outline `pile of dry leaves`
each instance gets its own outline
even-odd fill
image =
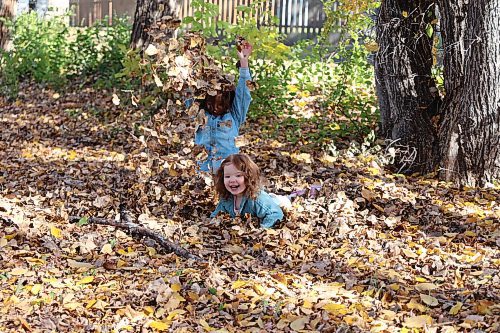
[[[319,195],[297,197],[285,220],[273,230],[260,229],[258,220],[247,216],[233,220],[225,216],[210,221],[209,216],[215,205],[209,176],[195,172],[195,147],[183,140],[192,139],[192,123],[175,120],[179,112],[164,108],[164,123],[144,120],[145,112],[114,105],[110,93],[86,89],[61,95],[27,84],[16,103],[0,102],[0,272],[0,332],[312,332],[497,332],[499,328],[499,236],[500,200],[499,189],[460,189],[427,177],[407,177],[386,172],[378,156],[368,154],[331,156],[318,149],[306,153],[283,139],[265,139],[257,123],[248,123],[243,130],[249,144],[241,149],[256,159],[267,179],[267,190],[285,195],[296,189],[322,185]],[[117,219],[123,206],[143,226],[172,241],[205,261],[189,260],[164,251],[151,239],[138,240],[113,227],[93,224],[83,219],[78,223],[69,223],[70,216]]]

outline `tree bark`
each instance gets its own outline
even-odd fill
[[[445,180],[468,186],[483,186],[488,182],[500,179],[500,0],[439,0],[444,52],[444,71],[446,95],[443,106],[443,115],[439,138],[441,144],[440,153],[442,159],[440,176]]]
[[[145,50],[152,40],[150,33],[152,30],[161,28],[162,21],[169,21],[167,17],[174,19],[178,17],[178,5],[176,0],[138,0],[137,3],[135,12],[130,44],[131,48],[135,48]],[[173,37],[176,28],[167,25],[162,27],[165,32],[164,37],[169,38]]]
[[[434,0],[388,0],[382,2],[377,21],[377,40],[379,47],[375,60],[376,84],[380,106],[382,135],[390,141],[390,145],[396,148],[396,155],[395,164],[399,172],[413,173],[430,171],[437,165],[437,136],[436,129],[431,119],[435,114],[440,101],[435,83],[431,76],[431,68],[433,64],[432,46],[433,42],[433,30],[429,30],[435,22],[435,11]]]
[[[14,6],[16,2],[16,0],[2,0],[0,3],[0,18],[11,19],[14,15]],[[8,34],[8,30],[4,23],[0,20],[0,48],[5,50],[7,47],[9,38]]]

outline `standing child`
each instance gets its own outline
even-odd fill
[[[219,196],[220,200],[215,210],[211,215],[212,219],[220,212],[224,212],[228,213],[233,217],[247,213],[262,219],[261,226],[265,228],[271,228],[278,221],[283,219],[283,212],[279,205],[271,195],[261,189],[260,178],[260,170],[256,164],[245,154],[235,154],[227,157],[222,163],[216,174],[215,189]]]
[[[239,149],[236,147],[235,140],[239,133],[239,128],[245,120],[251,100],[251,95],[246,83],[247,80],[252,80],[248,66],[248,59],[252,51],[252,47],[248,42],[244,42],[238,49],[238,54],[240,66],[239,71],[239,79],[236,90],[219,92],[216,96],[207,95],[204,102],[205,113],[207,117],[207,121],[205,125],[198,128],[195,135],[195,144],[204,146],[208,154],[206,160],[198,162],[202,171],[209,171],[215,174],[223,159],[232,154],[238,153]]]

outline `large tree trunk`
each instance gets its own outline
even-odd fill
[[[381,114],[381,132],[395,149],[396,157],[395,164],[400,172],[427,172],[433,169],[437,162],[437,134],[431,119],[436,112],[439,99],[435,83],[431,76],[431,68],[433,64],[432,47],[433,35],[429,29],[435,22],[435,13],[434,0],[388,0],[382,2],[377,22],[377,41],[380,47],[375,59],[376,82]]]
[[[10,19],[13,17],[14,13],[14,6],[16,2],[16,0],[1,0],[0,3],[0,18]],[[8,40],[9,39],[8,32],[8,31],[5,25],[1,20],[0,22],[0,48],[2,49],[6,49]]]
[[[442,166],[441,178],[457,183],[472,186],[482,186],[494,180],[500,180],[500,0],[439,0],[444,52],[445,97],[440,135]]]
[[[170,17],[175,19],[178,15],[178,5],[176,0],[138,0],[137,3],[134,17],[134,21],[131,38],[131,48],[146,49],[152,40],[152,36],[148,33],[153,30],[160,28],[161,21],[169,21],[161,18]],[[173,36],[175,29],[168,26],[165,26],[165,38],[169,38]]]

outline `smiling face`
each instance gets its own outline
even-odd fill
[[[244,172],[237,169],[233,163],[231,163],[224,166],[224,183],[225,187],[232,195],[241,197],[246,190],[245,177]]]

